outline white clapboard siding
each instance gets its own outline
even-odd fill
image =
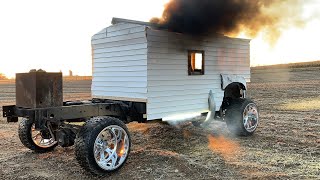
[[[105,58],[110,57],[114,58],[128,56],[142,55],[146,54],[147,50],[148,49],[141,48],[143,49],[130,50],[115,52],[98,53],[97,53],[93,55],[97,58]]]
[[[113,71],[113,73],[109,73],[107,74],[104,72],[97,72],[93,73],[93,76],[102,77],[128,77],[132,75],[132,72],[118,71]],[[145,77],[147,76],[147,72],[145,71],[137,71],[136,73],[135,71],[135,76],[138,77]]]
[[[250,78],[249,45],[249,41],[247,40],[230,38],[221,36],[196,38],[181,34],[147,28],[148,59],[147,64],[148,72],[147,113],[148,120],[159,119],[182,114],[208,111],[208,94],[211,89],[214,93],[214,97],[216,104],[216,111],[221,105],[224,91],[221,88],[221,79],[220,74],[235,74],[245,77],[249,82]],[[188,50],[205,50],[205,75],[191,76],[188,75]]]
[[[119,24],[113,25],[101,31],[92,37],[93,70],[92,91],[92,97],[111,99],[147,102],[147,44],[145,26],[125,23],[121,23]]]
[[[118,61],[112,62],[114,61],[108,62],[103,62],[95,63],[93,67],[96,68],[103,68],[107,66],[116,67],[126,67],[137,66],[141,66],[141,64],[145,64],[146,62],[146,60],[144,59],[140,60],[126,61]]]
[[[108,35],[108,37],[112,37],[116,34],[118,35],[127,33],[127,30],[131,30],[131,32],[137,31],[134,29],[137,28],[144,28],[144,26],[133,24],[123,23],[112,26],[111,26],[107,28],[102,29],[101,31],[97,33],[93,36],[92,35],[92,40],[94,40],[104,38]],[[139,33],[141,31],[140,29]]]
[[[214,99],[216,103],[216,111],[220,107],[224,93],[221,87],[221,74],[233,74],[242,76],[248,81],[250,81],[250,52],[249,41],[244,39],[230,38],[221,35],[209,36],[195,37],[179,33],[170,32],[163,30],[155,30],[145,26],[131,23],[119,23],[103,29],[92,37],[93,70],[92,91],[93,97],[122,100],[145,102],[147,103],[147,120],[164,119],[171,116],[188,113],[199,113],[208,111],[208,94],[211,89],[214,94]],[[188,50],[201,50],[205,51],[205,75],[191,76],[188,75]]]
[[[98,81],[94,79],[92,81],[93,84],[99,84],[99,87],[123,87],[123,82],[117,82],[119,81],[114,82],[110,82],[106,83],[103,81]],[[147,87],[147,81],[142,82],[140,81],[141,82],[135,81],[131,81],[126,83],[126,87],[130,88],[133,87]]]
[[[95,54],[102,53],[120,52],[122,51],[135,50],[145,48],[147,48],[147,44],[144,42],[140,43],[132,44],[127,44],[119,46],[110,47],[106,48],[98,48],[93,50],[95,51],[93,51]]]
[[[141,43],[141,42],[146,43],[146,38],[144,37],[138,37],[140,38],[128,39],[126,41],[126,39],[118,41],[115,41],[111,43],[109,42],[102,42],[95,44],[95,49],[103,49],[111,47],[119,47],[128,45],[132,45],[136,44]]]
[[[94,45],[104,43],[112,43],[120,41],[124,41],[128,39],[134,39],[141,38],[145,37],[145,33],[137,32],[133,33],[131,33],[118,36],[108,37],[98,39],[94,39],[90,42]]]
[[[119,57],[115,58],[111,57],[95,58],[95,62],[103,62],[101,63],[108,62],[116,62],[127,61],[128,57],[126,56],[122,57]],[[130,60],[133,61],[143,60],[147,60],[147,58],[145,54],[141,55],[137,55],[130,57]]]

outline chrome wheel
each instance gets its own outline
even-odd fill
[[[243,124],[245,129],[249,132],[254,132],[258,125],[259,117],[258,113],[258,109],[257,107],[254,103],[250,103],[244,108],[243,115]]]
[[[116,169],[124,163],[127,157],[129,149],[130,144],[128,135],[125,130],[121,127],[116,125],[110,125],[102,130],[98,135],[96,139],[95,139],[93,151],[94,151],[94,157],[96,162],[99,166],[101,168],[105,170],[111,171]]]
[[[55,139],[53,135],[48,131],[40,131],[35,129],[35,124],[32,124],[31,129],[31,137],[34,144],[39,147],[44,148],[48,148],[53,146],[56,145],[57,141],[55,141]]]

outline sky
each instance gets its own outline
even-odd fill
[[[92,70],[91,47],[91,37],[105,27],[110,26],[112,17],[116,17],[144,21],[148,21],[153,17],[160,17],[164,8],[163,6],[168,0],[100,0],[12,0],[8,1],[2,0],[0,4],[0,73],[3,73],[9,77],[14,77],[16,72],[27,72],[31,69],[37,69],[41,68],[47,71],[61,71],[66,75],[70,69],[77,75],[91,75]],[[320,52],[318,44],[320,41],[320,20],[315,18],[307,22],[304,28],[294,28],[284,31],[285,32],[279,39],[276,44],[272,47],[266,42],[262,36],[258,36],[251,41],[251,66],[318,60],[320,60]],[[305,14],[315,12],[320,8],[320,0],[305,7]]]

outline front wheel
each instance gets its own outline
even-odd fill
[[[40,153],[52,151],[58,144],[54,137],[50,132],[49,130],[36,130],[35,128],[35,124],[30,120],[24,117],[19,125],[19,127],[18,132],[20,141],[21,141],[24,146],[36,152],[40,152]]]
[[[128,130],[126,126],[123,122],[116,118],[110,117],[94,117],[87,121],[85,125],[81,129],[77,136],[75,143],[75,150],[76,158],[80,165],[86,170],[95,175],[102,176],[119,169],[123,166],[128,157],[130,151],[131,143],[130,136]]]
[[[231,133],[241,136],[249,136],[253,134],[257,127],[259,122],[259,114],[257,105],[251,100],[249,99],[244,99],[238,98],[240,99],[235,99],[230,102],[230,106],[227,108],[225,117],[226,119],[227,126]]]

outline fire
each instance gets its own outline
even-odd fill
[[[240,145],[235,142],[229,139],[227,139],[222,136],[215,137],[211,135],[208,135],[208,148],[214,152],[220,154],[224,159],[228,161],[231,160],[237,156],[240,155]]]
[[[124,148],[122,148],[119,153],[119,156],[122,156],[124,153]]]

